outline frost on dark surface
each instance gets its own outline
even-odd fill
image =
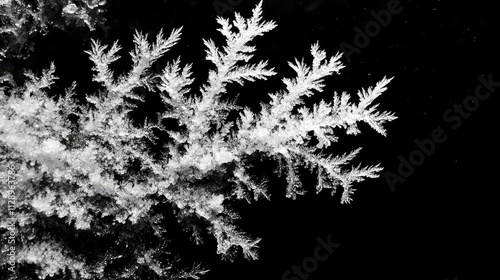
[[[51,26],[63,30],[69,29],[69,27],[81,27],[93,30],[104,22],[102,15],[110,0],[85,0],[81,1],[59,0],[38,0],[34,1],[22,0],[0,0],[0,35],[2,39],[0,42],[0,59],[5,58],[22,58],[28,56],[33,50],[33,44],[31,39],[38,34],[46,34]]]
[[[166,37],[160,32],[152,44],[140,32],[134,35],[135,49],[131,51],[132,69],[118,77],[110,70],[110,64],[118,59],[119,43],[107,45],[95,40],[87,53],[94,64],[94,81],[100,84],[100,90],[87,98],[87,105],[77,105],[73,86],[55,100],[47,95],[56,79],[53,64],[40,75],[27,73],[28,81],[21,87],[0,90],[0,160],[2,165],[15,164],[19,169],[19,185],[16,189],[19,237],[18,261],[22,268],[31,268],[40,279],[56,275],[87,279],[118,279],[148,275],[148,279],[162,278],[198,278],[207,271],[198,264],[184,266],[172,241],[175,237],[166,225],[166,217],[154,207],[168,207],[179,223],[192,237],[193,243],[200,244],[209,234],[217,241],[217,254],[232,260],[236,247],[249,259],[257,259],[258,238],[251,237],[234,224],[239,215],[225,203],[232,200],[270,198],[266,181],[258,181],[249,170],[250,160],[255,154],[275,161],[278,167],[277,172],[287,178],[286,196],[292,198],[305,193],[298,172],[298,167],[308,167],[317,177],[316,190],[329,189],[333,194],[342,187],[341,203],[350,203],[354,190],[354,183],[378,176],[381,166],[349,166],[360,149],[341,155],[329,155],[322,151],[338,141],[336,130],[343,129],[349,134],[360,134],[358,123],[365,122],[380,134],[385,135],[384,123],[396,119],[392,113],[378,111],[374,100],[385,91],[390,79],[384,78],[373,87],[358,92],[359,102],[353,102],[347,93],[334,93],[331,100],[318,102],[310,110],[304,104],[304,98],[322,91],[324,77],[339,73],[343,66],[339,54],[330,57],[316,43],[310,47],[311,60],[297,60],[288,64],[297,73],[292,78],[283,78],[284,90],[270,94],[271,102],[256,112],[227,101],[227,87],[231,84],[247,85],[254,80],[265,80],[276,74],[266,61],[251,62],[256,48],[250,44],[253,39],[273,29],[276,25],[261,18],[261,3],[248,20],[237,14],[234,22],[218,17],[219,31],[225,38],[225,45],[219,47],[211,40],[205,40],[206,57],[213,65],[206,83],[198,89],[191,86],[194,80],[190,64],[183,64],[180,58],[169,62],[160,74],[151,73],[151,65],[177,44],[181,35],[181,29],[175,29]],[[148,88],[148,94],[158,94],[165,108],[155,120],[147,120],[141,125],[134,124],[130,116],[136,104],[146,98],[136,93],[135,88]],[[228,122],[227,117],[232,111],[240,114],[236,122]],[[0,206],[3,216],[8,210],[3,199]],[[177,125],[175,130],[164,124],[173,120]],[[213,178],[225,178],[222,185]],[[4,233],[8,225],[4,223],[0,226]]]

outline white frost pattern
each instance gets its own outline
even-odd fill
[[[193,220],[203,221],[217,241],[217,252],[230,259],[234,247],[241,247],[246,258],[257,259],[258,238],[249,237],[238,229],[234,222],[239,217],[225,206],[225,201],[235,198],[251,201],[261,197],[269,199],[266,180],[258,181],[249,171],[251,154],[269,158],[278,163],[277,173],[287,176],[286,196],[292,198],[307,192],[299,177],[298,168],[304,166],[317,174],[316,192],[329,188],[333,195],[338,187],[342,187],[341,203],[350,203],[354,192],[353,183],[376,177],[382,169],[379,165],[367,166],[349,166],[361,149],[337,156],[324,154],[323,150],[339,140],[335,131],[345,129],[348,134],[360,134],[358,123],[365,122],[381,135],[387,135],[383,124],[396,118],[393,113],[378,111],[374,100],[384,92],[391,79],[384,78],[373,87],[358,91],[359,102],[352,102],[348,93],[333,93],[331,101],[321,101],[309,108],[305,103],[305,98],[323,90],[325,77],[339,73],[343,67],[340,54],[329,57],[317,42],[311,46],[312,63],[297,59],[289,64],[296,74],[292,78],[283,78],[284,90],[270,94],[271,102],[263,105],[259,112],[237,106],[234,101],[226,101],[228,85],[236,83],[242,85],[258,80],[265,80],[277,74],[267,61],[251,62],[256,50],[251,44],[253,39],[272,30],[277,24],[262,19],[262,3],[259,3],[248,20],[237,13],[233,21],[218,17],[219,31],[225,39],[225,45],[219,47],[213,40],[204,40],[207,60],[213,64],[206,83],[198,90],[192,88],[193,80],[190,64],[182,66],[180,58],[169,62],[160,75],[153,75],[150,66],[179,42],[182,28],[173,30],[166,39],[160,31],[154,43],[149,43],[144,35],[136,33],[134,37],[135,48],[131,53],[133,63],[131,70],[115,79],[110,64],[120,58],[118,41],[109,46],[94,40],[88,53],[94,65],[94,80],[103,86],[98,93],[87,97],[88,106],[77,105],[73,98],[74,86],[56,101],[45,94],[55,79],[53,65],[40,76],[29,74],[27,84],[8,95],[0,88],[0,163],[16,160],[24,177],[18,182],[23,194],[17,207],[26,214],[30,212],[63,218],[79,230],[87,230],[105,217],[112,217],[114,223],[95,230],[97,235],[112,231],[121,224],[147,226],[160,236],[165,232],[157,218],[152,217],[153,206],[166,201],[173,207],[178,219],[191,231],[195,242],[201,243],[203,231]],[[147,88],[150,93],[159,95],[166,110],[158,113],[158,120],[146,120],[143,125],[134,125],[129,114],[136,106],[130,101],[143,102],[144,98],[133,91],[137,88]],[[64,271],[64,264],[50,265],[46,259],[61,248],[57,247],[44,251],[39,248],[49,246],[41,243],[30,249],[24,248],[19,260],[40,265],[44,276]],[[155,259],[162,249],[141,248],[135,257],[135,264],[144,265],[161,277],[170,275],[170,266]],[[65,262],[66,266],[74,265],[69,271],[90,279],[103,272],[105,264],[84,265],[80,257]],[[179,272],[176,277],[197,277],[207,271],[195,265],[192,270]],[[23,219],[24,231],[35,225],[35,219]],[[226,122],[231,111],[239,114],[236,122]],[[151,143],[161,148],[161,154],[153,156]],[[128,267],[122,277],[133,275],[137,268]],[[177,121],[178,128],[167,127],[164,120]],[[159,130],[168,135],[166,139],[158,138]],[[110,262],[122,255],[108,255]],[[71,254],[65,254],[60,258],[69,259]],[[2,204],[0,211],[6,211],[7,206]],[[65,12],[70,13],[73,9],[67,6]]]

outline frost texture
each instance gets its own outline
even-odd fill
[[[0,0],[0,35],[2,39],[0,43],[0,62],[3,58],[22,57],[28,56],[33,49],[33,45],[31,39],[38,34],[47,34],[49,27],[56,27],[62,30],[68,29],[68,23],[75,26],[88,28],[89,30],[93,30],[99,25],[103,23],[102,15],[110,0],[83,0],[74,2],[71,0],[38,0],[34,1],[20,0]]]
[[[108,46],[94,40],[88,53],[94,65],[94,80],[103,86],[95,95],[87,96],[88,105],[78,105],[74,98],[74,86],[55,101],[46,94],[56,78],[54,64],[39,76],[27,73],[28,81],[24,86],[8,92],[0,88],[0,149],[2,166],[13,163],[20,168],[16,194],[19,215],[16,224],[23,239],[18,257],[20,264],[36,264],[38,277],[69,274],[76,278],[91,279],[116,279],[146,275],[150,278],[198,278],[207,271],[196,264],[191,268],[182,268],[177,265],[179,258],[173,254],[165,214],[154,206],[170,207],[181,227],[192,234],[192,241],[199,245],[208,233],[217,240],[217,253],[231,260],[238,247],[247,259],[257,259],[258,238],[251,237],[237,228],[234,222],[239,218],[224,202],[234,199],[245,199],[250,202],[261,197],[269,199],[266,181],[258,181],[249,169],[253,155],[274,160],[278,164],[277,172],[287,179],[286,196],[292,198],[305,193],[298,172],[298,167],[307,167],[318,176],[316,190],[330,189],[333,195],[338,187],[342,187],[341,203],[350,203],[354,192],[353,183],[378,176],[381,166],[349,166],[360,149],[336,157],[322,152],[338,140],[335,131],[344,128],[348,134],[359,134],[358,123],[365,122],[380,134],[385,135],[384,123],[397,118],[391,113],[378,111],[374,100],[385,91],[390,79],[384,78],[373,87],[358,92],[359,102],[352,102],[348,93],[334,94],[331,101],[321,101],[309,109],[303,99],[323,90],[325,77],[338,73],[343,67],[340,54],[330,57],[316,43],[311,48],[312,63],[297,60],[288,63],[297,75],[283,79],[285,90],[270,94],[271,102],[263,105],[259,112],[237,106],[234,101],[227,101],[227,86],[236,83],[243,85],[256,80],[265,80],[276,74],[266,61],[251,63],[256,49],[251,44],[253,39],[273,29],[276,23],[261,20],[261,2],[248,20],[237,14],[233,21],[218,17],[219,31],[225,38],[225,46],[219,47],[211,40],[205,40],[206,57],[213,65],[206,83],[198,90],[193,89],[193,77],[190,64],[182,65],[179,59],[171,61],[158,76],[151,72],[151,65],[179,42],[182,29],[174,29],[167,38],[160,32],[153,44],[138,32],[134,37],[135,48],[131,53],[133,64],[130,71],[116,78],[109,65],[118,59],[118,42]],[[150,94],[158,94],[165,108],[156,119],[137,125],[130,119],[136,105],[146,98],[136,93],[136,88],[147,88]],[[74,239],[89,244],[101,242],[101,246],[75,246]],[[240,113],[236,122],[227,122],[230,112]],[[2,216],[7,215],[6,199],[1,199]],[[1,230],[6,234],[8,225],[2,220]],[[165,124],[173,120],[178,124],[175,129]],[[73,13],[75,7],[68,7],[64,12]],[[2,195],[6,198],[7,190],[3,183]]]

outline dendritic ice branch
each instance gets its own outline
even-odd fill
[[[39,76],[28,72],[25,85],[14,88],[0,88],[0,162],[4,165],[16,164],[19,176],[15,192],[2,185],[2,196],[14,195],[18,198],[17,209],[21,214],[15,224],[27,241],[20,245],[18,262],[37,266],[39,277],[66,274],[85,279],[113,279],[136,276],[147,271],[154,277],[197,278],[208,271],[196,264],[191,268],[176,267],[178,253],[172,245],[167,216],[163,209],[167,208],[175,215],[178,226],[191,233],[193,242],[201,244],[208,233],[217,240],[217,253],[231,260],[238,247],[247,259],[257,259],[258,238],[251,237],[236,226],[235,221],[240,218],[228,205],[228,201],[235,199],[253,200],[270,197],[266,180],[258,181],[250,170],[251,160],[257,156],[275,160],[278,174],[287,176],[286,196],[292,198],[305,193],[298,171],[299,167],[307,167],[318,176],[316,190],[342,188],[341,203],[349,203],[355,190],[353,184],[378,175],[382,168],[378,165],[368,166],[352,166],[351,162],[362,148],[340,155],[325,154],[324,150],[339,140],[337,134],[340,129],[354,135],[360,133],[358,123],[365,122],[381,135],[387,134],[383,124],[396,118],[393,113],[378,111],[374,100],[383,93],[391,79],[384,78],[374,86],[358,91],[359,102],[351,101],[348,93],[333,93],[331,98],[306,107],[305,98],[323,91],[325,78],[342,71],[341,54],[330,56],[316,43],[311,46],[312,61],[298,60],[288,63],[295,73],[293,77],[283,78],[284,90],[270,94],[271,101],[257,112],[238,106],[235,101],[227,101],[231,84],[245,85],[256,80],[265,80],[277,74],[267,61],[252,62],[256,49],[252,44],[253,40],[277,27],[274,22],[262,20],[262,3],[258,3],[249,19],[236,14],[233,21],[218,17],[220,32],[225,39],[224,45],[218,46],[213,40],[205,40],[206,58],[213,66],[208,74],[208,80],[199,88],[195,88],[191,64],[182,65],[180,57],[170,61],[160,73],[153,73],[151,66],[179,42],[182,28],[174,29],[167,38],[160,32],[152,44],[140,33],[135,34],[131,70],[117,77],[109,65],[119,59],[120,46],[116,42],[109,46],[94,40],[88,53],[94,65],[94,81],[100,84],[100,91],[85,97],[88,104],[79,105],[74,98],[75,84],[56,100],[46,94],[56,78],[54,64]],[[156,112],[159,117],[136,124],[130,115],[146,97],[137,93],[137,88],[146,88],[149,94],[158,95],[166,110]],[[75,240],[102,242],[103,246],[79,246]],[[5,198],[0,204],[1,216],[8,215]],[[9,225],[2,219],[0,233],[6,235]],[[62,262],[48,263],[52,255],[59,255]],[[229,115],[236,112],[237,121],[228,121]],[[45,230],[56,225],[64,232]],[[64,235],[72,241],[63,240]]]

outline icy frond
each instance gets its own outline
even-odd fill
[[[92,47],[90,51],[84,51],[89,55],[91,60],[94,64],[93,70],[98,73],[92,79],[97,82],[103,83],[108,90],[111,90],[112,86],[114,82],[113,74],[109,68],[109,65],[120,58],[116,54],[121,48],[116,40],[108,51],[106,51],[107,47],[101,45],[101,43],[97,40],[92,39]]]
[[[29,82],[26,83],[25,88],[26,88],[24,92],[25,97],[31,94],[39,94],[42,92],[39,90],[49,88],[55,81],[57,79],[54,75],[55,71],[55,66],[53,62],[52,62],[49,69],[45,69],[40,77],[36,77],[32,72],[28,72],[24,74],[29,78]]]
[[[146,70],[151,67],[152,63],[162,56],[167,52],[177,43],[180,38],[182,27],[177,29],[173,29],[171,33],[167,39],[163,38],[162,29],[157,36],[155,43],[151,44],[147,41],[147,37],[138,32],[134,36],[135,49],[130,54],[133,61],[133,68],[126,77],[126,83],[121,87],[132,87],[145,86],[150,88],[150,81],[146,79],[140,79],[145,73]]]
[[[396,118],[392,113],[375,111],[378,105],[371,105],[374,99],[384,92],[390,79],[383,78],[376,86],[360,93],[360,101],[358,105],[350,102],[350,96],[344,92],[340,96],[335,93],[331,104],[323,101],[313,105],[313,111],[304,106],[298,108],[296,114],[291,113],[297,106],[304,103],[303,97],[312,95],[323,89],[323,78],[338,72],[344,67],[339,60],[340,54],[327,58],[326,53],[319,49],[318,43],[311,46],[311,53],[313,60],[311,65],[299,60],[289,64],[296,74],[295,78],[283,78],[287,91],[270,94],[271,100],[270,106],[263,106],[259,116],[245,110],[241,117],[240,129],[238,133],[239,137],[254,143],[251,148],[265,153],[276,158],[284,158],[287,163],[287,197],[295,198],[297,194],[304,193],[295,175],[294,166],[303,165],[314,167],[320,170],[318,190],[325,188],[336,189],[336,184],[344,187],[345,195],[341,198],[342,203],[350,202],[348,198],[352,191],[349,184],[353,181],[361,181],[365,178],[372,178],[380,169],[375,168],[359,169],[354,179],[353,174],[342,170],[360,150],[358,149],[348,155],[326,158],[309,147],[310,139],[309,133],[313,132],[318,142],[314,148],[323,149],[338,141],[334,129],[345,128],[348,134],[356,134],[360,132],[357,126],[358,122],[363,121],[367,123],[378,132],[385,135],[383,124]]]
[[[142,100],[142,98],[131,93],[134,88],[141,87],[146,87],[151,90],[153,77],[147,72],[153,63],[175,45],[180,38],[182,28],[178,28],[173,30],[168,38],[163,37],[162,31],[159,32],[154,43],[150,44],[147,40],[146,36],[138,32],[134,36],[135,49],[130,53],[133,62],[132,69],[127,73],[115,80],[112,72],[109,68],[110,64],[120,58],[117,53],[121,48],[116,41],[110,48],[103,46],[98,40],[92,40],[92,50],[86,51],[94,65],[93,69],[96,73],[93,80],[103,84],[108,92],[108,95],[104,97],[111,100],[107,101],[116,105],[122,102],[121,98],[126,97],[134,99]]]
[[[321,91],[324,85],[323,80],[324,78],[340,71],[344,67],[340,61],[341,55],[340,53],[327,59],[324,51],[319,50],[319,46],[316,44],[311,47],[311,54],[313,57],[313,66],[308,66],[303,60],[298,62],[297,58],[294,63],[289,62],[289,66],[296,72],[296,77],[291,79],[289,78],[283,78],[283,82],[286,86],[286,93],[280,93],[272,94],[271,97],[273,100],[271,113],[275,115],[286,114],[290,114],[294,107],[303,103],[303,96],[310,96],[314,94],[314,91]]]
[[[213,233],[216,238],[218,244],[217,249],[217,253],[222,254],[231,261],[233,257],[230,253],[230,249],[233,247],[239,247],[243,250],[244,257],[250,260],[254,260],[258,259],[258,255],[257,250],[259,246],[257,245],[261,239],[259,238],[252,239],[248,237],[244,234],[239,232],[234,225],[228,223],[221,219],[216,219],[211,221],[213,226]]]
[[[358,115],[363,116],[361,120],[367,123],[375,130],[381,134],[385,136],[387,131],[383,127],[383,123],[397,119],[393,113],[385,111],[383,112],[376,112],[375,110],[379,104],[372,105],[372,102],[386,90],[386,86],[393,78],[388,79],[385,77],[373,88],[369,88],[366,90],[363,89],[357,93],[360,98],[360,102],[355,111]]]
[[[177,273],[175,277],[179,279],[196,279],[194,280],[202,279],[202,275],[203,275],[210,271],[207,269],[203,269],[201,266],[201,264],[194,264],[192,268],[190,269],[185,269],[178,273]]]
[[[268,200],[270,199],[267,189],[266,180],[258,183],[250,176],[243,166],[238,165],[234,172],[234,183],[236,184],[235,189],[233,192],[237,199],[241,199],[245,198],[248,203],[251,203],[252,200],[258,200],[261,196]]]
[[[226,44],[222,49],[218,48],[212,40],[204,40],[206,48],[207,59],[213,63],[216,69],[209,72],[209,79],[210,83],[202,88],[202,94],[205,100],[211,100],[226,92],[225,88],[228,83],[236,82],[243,86],[244,81],[253,81],[257,79],[265,79],[270,76],[277,74],[271,69],[267,69],[267,61],[262,61],[256,64],[249,64],[248,61],[253,58],[255,47],[249,45],[254,38],[272,30],[276,25],[273,21],[267,22],[262,20],[261,15],[261,8],[262,2],[253,10],[253,15],[251,19],[245,19],[237,13],[233,22],[220,17],[217,20],[221,27],[218,31],[226,38]],[[202,105],[201,111],[207,110],[204,108],[213,105],[210,101]],[[245,66],[238,66],[237,62],[245,62]],[[235,32],[231,31],[234,27],[238,30]]]

